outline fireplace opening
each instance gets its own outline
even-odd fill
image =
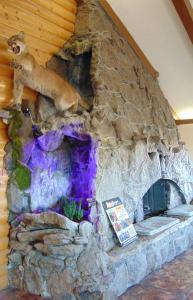
[[[146,219],[153,216],[157,216],[163,214],[169,209],[177,206],[181,204],[185,204],[186,202],[184,195],[180,188],[174,181],[167,179],[160,179],[152,185],[143,198],[143,205],[144,219]]]

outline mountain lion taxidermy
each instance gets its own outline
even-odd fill
[[[17,108],[21,106],[23,90],[24,86],[29,87],[38,92],[53,99],[55,106],[58,111],[64,111],[69,109],[73,112],[76,112],[78,108],[78,104],[85,109],[88,110],[90,109],[90,105],[83,100],[80,95],[72,85],[58,75],[53,71],[45,68],[37,63],[34,57],[29,53],[24,41],[24,33],[20,32],[19,34],[11,37],[7,40],[8,46],[8,50],[16,55],[16,59],[12,60],[11,65],[14,69],[14,77],[13,100],[14,104]]]

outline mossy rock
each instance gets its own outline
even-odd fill
[[[19,189],[22,191],[23,191],[29,188],[31,184],[31,173],[29,169],[20,163],[17,163],[17,165],[14,174],[15,172],[15,179]]]
[[[14,138],[18,137],[18,130],[22,127],[23,121],[23,117],[21,112],[16,110],[12,110],[11,113],[12,119],[10,124],[8,133],[10,138],[10,139],[14,139]]]

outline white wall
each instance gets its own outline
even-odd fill
[[[178,126],[178,129],[181,137],[181,141],[185,141],[186,143],[186,148],[188,149],[190,156],[193,162],[193,124],[189,124],[191,125],[182,125]]]
[[[159,79],[160,85],[167,99],[180,118],[193,118],[193,86],[192,82],[193,76],[193,50],[191,42],[179,17],[171,1],[167,0],[108,0],[109,3],[116,12],[142,50],[155,68],[160,74]]]

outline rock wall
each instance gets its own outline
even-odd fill
[[[98,202],[120,196],[129,212],[130,220],[134,221],[134,216],[141,206],[143,196],[153,183],[162,178],[163,172],[167,173],[167,177],[176,182],[184,192],[188,202],[193,198],[192,172],[192,164],[189,159],[186,151],[180,143],[177,129],[168,104],[159,86],[158,81],[153,79],[129,45],[121,36],[114,25],[96,0],[84,0],[80,3],[77,17],[75,35],[49,64],[49,66],[62,74],[62,66],[65,61],[72,60],[76,56],[86,52],[92,52],[90,68],[90,73],[93,92],[93,109],[90,115],[84,115],[85,128],[100,140],[98,152],[98,168],[96,184],[96,198]],[[103,212],[100,217],[101,223],[101,232],[104,236],[104,247],[109,250],[114,244],[105,213]],[[182,165],[183,172],[178,172]],[[163,163],[167,169],[163,171]]]
[[[100,249],[97,236],[94,232],[94,228],[91,223],[84,221],[79,224],[72,221],[65,217],[53,212],[47,212],[49,213],[33,214],[28,213],[21,216],[19,220],[12,221],[11,238],[10,244],[12,251],[9,256],[9,281],[10,285],[29,292],[46,297],[52,297],[49,299],[60,300],[67,299],[71,300],[80,299],[90,299],[86,296],[91,294],[92,299],[99,299],[103,293],[108,287],[113,278],[112,262],[106,253]],[[93,296],[98,293],[98,297]]]

